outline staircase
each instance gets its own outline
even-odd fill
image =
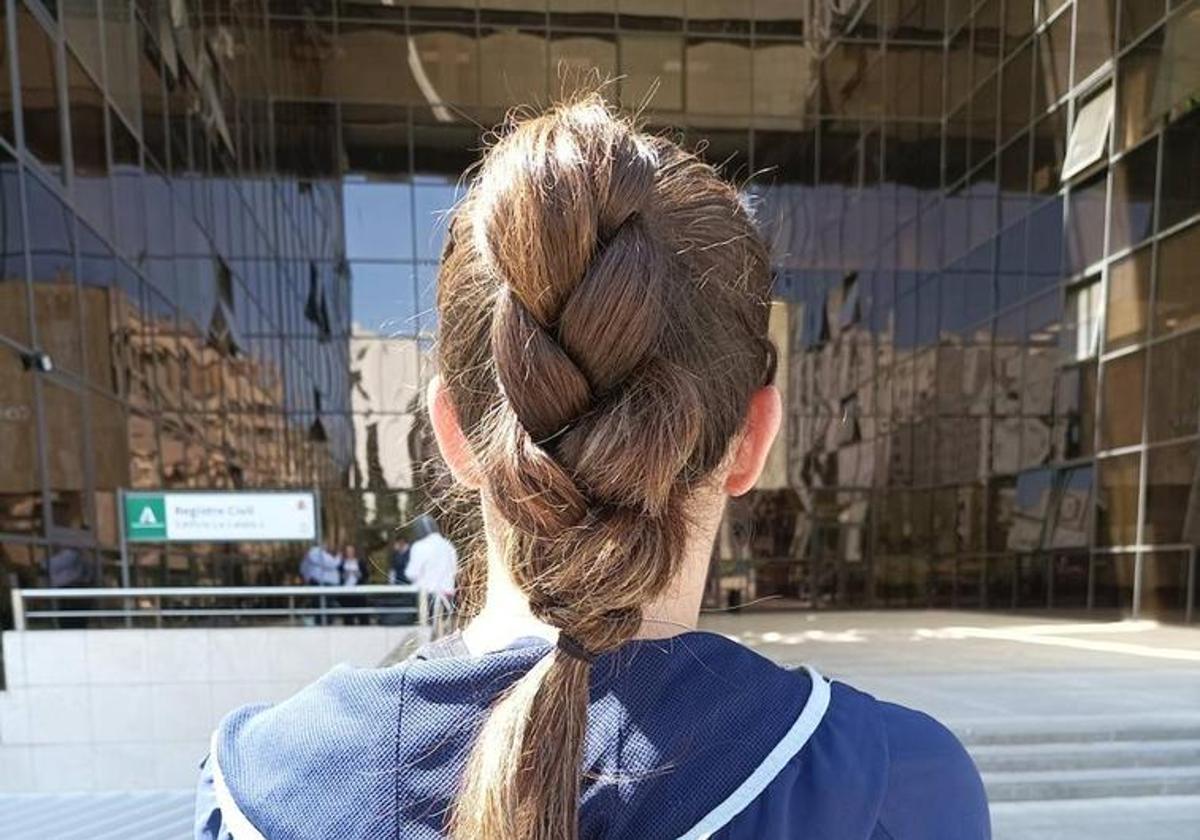
[[[1174,718],[1119,720],[1085,718],[1062,721],[1044,719],[1027,726],[990,723],[985,727],[958,727],[957,732],[981,771],[991,802],[1031,802],[1102,798],[1200,795],[1200,718]]]

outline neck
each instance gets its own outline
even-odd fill
[[[513,581],[502,554],[500,530],[502,526],[490,504],[483,504],[487,551],[487,580],[483,608],[462,631],[467,648],[476,654],[502,649],[518,638],[538,637],[553,641],[558,637],[558,629],[537,618],[531,611],[527,597]],[[643,607],[643,623],[635,638],[668,638],[696,628],[709,569],[712,546],[720,520],[723,498],[716,503],[715,515],[702,518],[703,525],[695,528],[686,545],[680,572],[664,592]]]

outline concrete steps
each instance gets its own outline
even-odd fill
[[[993,721],[981,725],[955,727],[980,770],[991,802],[1040,802],[1117,797],[1200,796],[1200,721],[1190,716],[1135,719],[1074,718],[1060,721],[1040,720],[1035,726]]]
[[[1200,794],[1200,766],[1190,767],[1155,767],[1109,768],[1039,771],[999,772],[984,774],[985,787],[991,802],[1041,801],[1111,797],[1132,797]]]

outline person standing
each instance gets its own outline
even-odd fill
[[[341,584],[340,561],[331,551],[332,545],[326,546],[316,544],[310,548],[302,560],[300,566],[300,573],[305,585],[312,586],[337,586]],[[322,595],[319,600],[322,611],[318,618],[317,624],[324,625],[329,622],[323,612],[327,599]]]
[[[344,587],[354,587],[360,585],[363,579],[363,569],[357,557],[356,547],[348,543],[343,549],[339,562],[340,585]],[[344,608],[353,609],[365,608],[367,605],[365,596],[359,595],[341,595],[337,600],[338,605]],[[348,613],[343,616],[343,623],[349,625],[368,624],[368,616],[364,613]]]
[[[458,561],[458,554],[453,544],[432,526],[430,532],[412,544],[409,550],[409,558],[404,574],[410,582],[426,593],[435,625],[443,611],[452,608],[455,586],[455,577]]]
[[[406,575],[406,569],[409,561],[410,549],[410,543],[402,536],[397,536],[393,542],[389,560],[388,583],[392,585],[412,583]]]

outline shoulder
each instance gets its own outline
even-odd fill
[[[987,840],[990,836],[990,822],[986,795],[977,768],[959,740],[950,730],[929,715],[891,703],[878,702],[887,739],[889,766],[887,791],[878,822],[894,840],[919,839],[923,840]]]

